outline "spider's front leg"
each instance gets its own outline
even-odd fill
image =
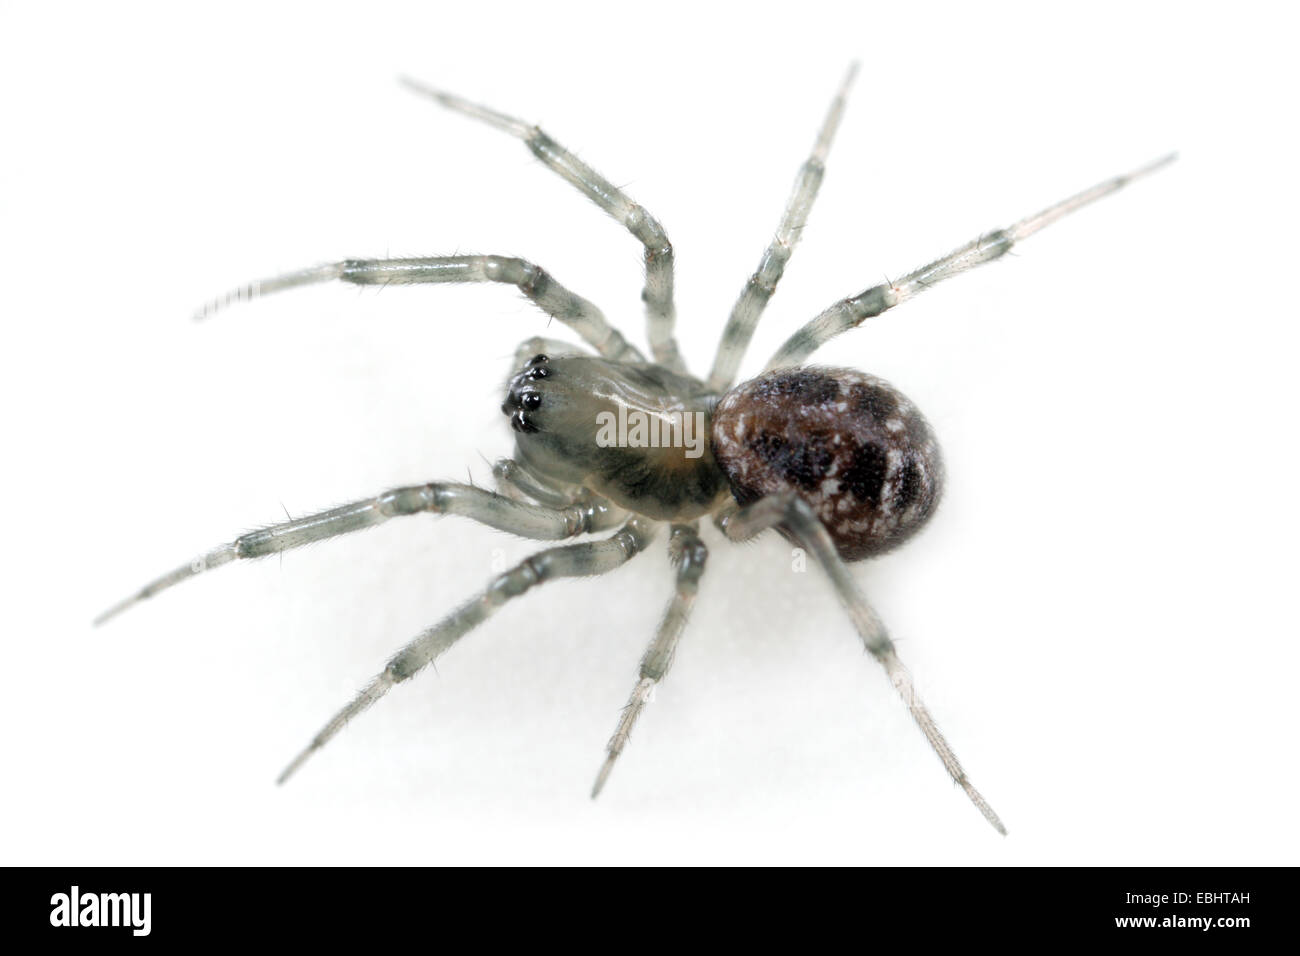
[[[455,256],[381,259],[349,259],[249,282],[204,305],[194,317],[203,319],[228,306],[277,292],[336,280],[358,285],[390,285],[464,283],[498,283],[515,286],[546,314],[569,326],[604,357],[622,361],[645,361],[640,352],[609,324],[599,308],[560,284],[544,269],[524,259],[492,255]]]
[[[411,90],[432,99],[444,107],[484,122],[521,140],[540,161],[572,185],[619,223],[644,247],[645,280],[642,295],[647,314],[647,334],[655,361],[675,371],[686,371],[673,332],[675,321],[674,288],[674,254],[672,246],[659,221],[618,187],[552,138],[538,126],[407,78],[401,80]]]
[[[537,585],[561,578],[600,575],[613,571],[644,550],[658,529],[657,523],[638,516],[630,519],[613,535],[601,540],[556,547],[537,553],[494,579],[485,590],[435,625],[424,631],[390,659],[384,670],[345,707],[336,714],[279,776],[278,782],[283,783],[317,750],[321,748],[351,720],[384,695],[393,686],[414,676],[468,632],[482,623],[508,601],[520,596]]]
[[[831,537],[810,506],[794,493],[787,492],[769,496],[744,507],[731,505],[716,516],[715,523],[730,540],[743,541],[771,528],[780,527],[813,555],[829,577],[866,649],[881,665],[909,709],[910,713],[951,776],[994,828],[1005,836],[1006,830],[996,813],[971,782],[915,688],[910,674],[901,661],[883,623],[859,589],[846,564],[839,555]]]
[[[249,532],[202,555],[147,584],[144,588],[101,614],[94,622],[98,626],[135,604],[200,573],[240,559],[259,558],[383,523],[391,518],[426,513],[459,515],[503,531],[534,540],[559,540],[610,528],[624,519],[625,514],[606,501],[593,495],[581,501],[554,507],[523,502],[467,484],[438,482],[398,488],[328,510]]]

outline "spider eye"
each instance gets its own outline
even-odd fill
[[[540,394],[535,392],[526,392],[521,395],[520,402],[524,409],[533,410],[539,408],[542,403],[542,398]]]
[[[511,426],[515,431],[525,433],[534,433],[538,431],[538,427],[526,418],[522,409],[517,411],[511,416],[510,421]]]
[[[528,378],[536,380],[547,377],[551,374],[551,370],[547,367],[543,366],[538,366],[530,369],[527,373]]]
[[[541,364],[549,361],[549,357],[547,355],[539,353],[529,360],[527,364],[531,366]]]

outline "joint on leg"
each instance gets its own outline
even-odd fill
[[[673,527],[669,543],[669,553],[670,561],[681,569],[679,573],[684,574],[689,570],[702,573],[708,557],[708,548],[699,537],[696,529],[688,526],[678,525]]]
[[[533,274],[540,270],[531,263],[517,258],[494,256],[485,256],[482,261],[483,278],[490,281],[517,285],[527,293],[526,287],[533,279]]]
[[[572,537],[591,532],[596,511],[592,507],[575,504],[563,509],[567,535]]]
[[[640,663],[639,680],[655,683],[659,682],[667,673],[671,666],[675,647],[661,647],[656,643],[650,647]]]
[[[549,275],[542,269],[529,263],[523,263],[518,276],[513,280],[523,293],[531,299],[537,300],[543,297],[552,284]]]
[[[377,499],[378,510],[387,517],[411,515],[425,511],[438,511],[439,485],[435,484],[400,488],[385,493]]]
[[[645,247],[645,257],[648,262],[664,258],[671,259],[673,255],[673,248],[661,224],[640,205],[632,201],[624,218],[624,225]]]
[[[630,559],[642,551],[653,536],[654,526],[642,524],[640,518],[633,518],[618,532],[610,539],[618,544],[624,553],[625,559]]]
[[[893,287],[886,285],[878,285],[868,289],[858,295],[845,300],[852,323],[855,326],[868,318],[874,317],[895,306],[900,300],[899,292]]]
[[[586,489],[581,489],[573,498],[571,504],[563,509],[568,536],[572,537],[604,529],[610,526],[612,520],[618,519],[622,512],[610,505],[606,500],[593,495]]]
[[[429,662],[423,659],[423,655],[417,655],[412,649],[403,649],[388,662],[382,676],[390,686],[408,680],[421,670]]]

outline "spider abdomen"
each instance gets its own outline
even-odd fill
[[[714,455],[728,478],[736,500],[745,505],[771,494],[794,491],[814,508],[845,560],[859,560],[897,547],[921,528],[937,506],[943,483],[942,458],[929,425],[914,404],[885,381],[853,369],[809,367],[775,370],[738,386],[724,396],[714,411],[711,435]]]

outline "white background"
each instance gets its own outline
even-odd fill
[[[205,16],[164,7],[0,7],[0,262],[4,262],[5,561],[0,859],[7,863],[728,862],[1155,864],[1296,863],[1296,492],[1296,212],[1292,14],[1241,3],[1216,20],[1209,5],[787,4],[496,4],[431,6],[223,4]],[[780,538],[737,549],[710,532],[710,570],[675,665],[597,804],[586,795],[672,581],[662,546],[606,580],[557,583],[513,605],[351,726],[283,789],[272,784],[281,767],[398,646],[534,546],[457,519],[420,518],[202,577],[92,631],[92,615],[154,576],[245,529],[409,482],[491,477],[484,460],[509,453],[511,434],[497,408],[515,342],[545,329],[546,321],[509,288],[316,288],[267,299],[196,326],[187,317],[205,298],[252,278],[347,256],[496,252],[533,258],[639,338],[640,247],[509,138],[405,93],[393,80],[402,71],[542,124],[662,219],[678,251],[679,339],[694,369],[705,370],[731,304],[759,257],[844,67],[864,63],[815,213],[744,366],[747,373],[820,308],[1101,179],[1178,148],[1179,164],[1031,238],[1011,258],[956,280],[838,340],[818,357],[890,378],[925,409],[946,448],[950,486],[930,529],[901,552],[856,569],[957,751],[1011,830],[998,838],[947,779],[816,573],[794,574]]]

